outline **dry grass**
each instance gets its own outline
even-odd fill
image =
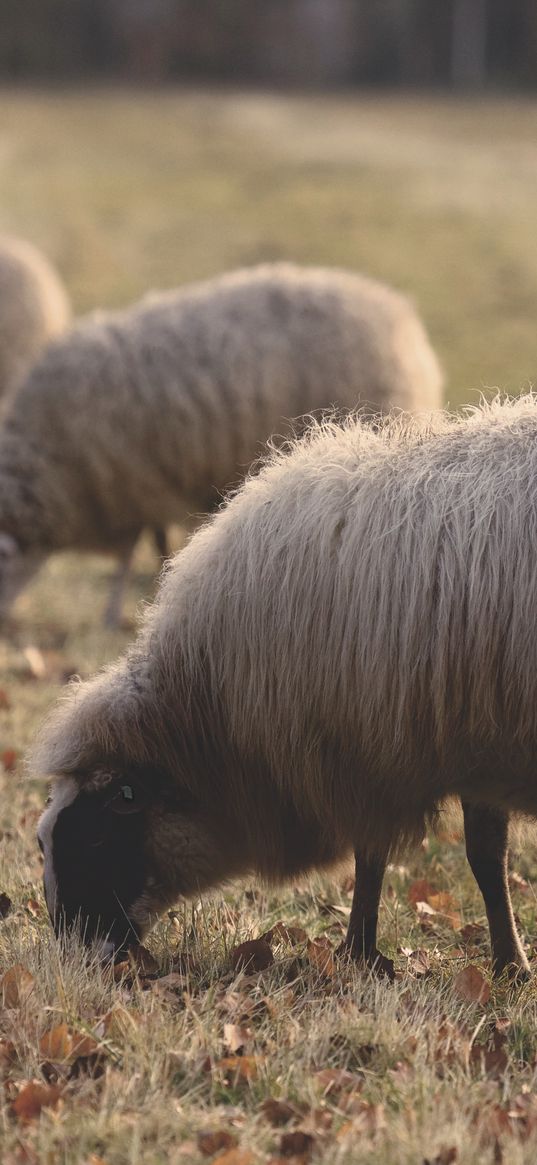
[[[533,984],[517,992],[499,983],[485,1005],[460,999],[452,981],[468,959],[488,972],[488,949],[481,930],[469,936],[464,924],[483,920],[483,907],[466,867],[460,843],[437,841],[387,878],[382,918],[382,948],[395,957],[401,976],[391,988],[343,968],[320,977],[303,943],[274,945],[275,964],[254,976],[232,974],[232,946],[283,919],[337,944],[350,899],[343,874],[277,892],[234,886],[161,922],[150,942],[163,974],[187,948],[195,965],[168,985],[151,980],[118,985],[73,949],[61,960],[44,911],[34,830],[44,791],[23,781],[20,759],[35,727],[71,670],[86,675],[123,648],[133,630],[106,635],[99,626],[111,566],[103,559],[66,556],[52,561],[16,607],[16,622],[0,644],[0,753],[10,770],[1,774],[0,888],[14,906],[0,926],[0,973],[19,964],[33,976],[29,997],[0,1010],[0,1040],[13,1042],[14,1052],[0,1042],[0,1071],[5,1077],[0,1132],[2,1163],[163,1163],[203,1161],[198,1134],[223,1129],[239,1142],[233,1165],[278,1160],[287,1147],[260,1109],[268,1096],[293,1105],[291,1124],[312,1136],[313,1161],[414,1165],[427,1161],[518,1165],[536,1159],[535,1059],[537,1050],[537,997]],[[518,387],[534,377],[537,288],[534,105],[510,102],[475,105],[352,98],[317,99],[166,92],[134,95],[114,92],[3,95],[0,104],[0,226],[41,243],[64,271],[78,310],[126,301],[153,286],[167,286],[231,266],[279,256],[362,268],[410,290],[419,302],[449,373],[448,400],[458,404],[483,384]],[[44,1033],[63,1022],[96,1038],[99,1053],[93,1061],[52,1063],[39,1044]],[[59,1102],[27,1123],[13,1117],[12,1105],[25,1081],[46,1079],[61,1090]],[[128,616],[151,591],[155,560],[148,544],[141,549],[129,594]],[[420,915],[408,899],[418,877],[451,896],[440,913]],[[218,1067],[230,1038],[224,1024],[244,1026],[246,1069]],[[524,933],[535,935],[535,899],[528,885],[513,891]],[[515,864],[528,879],[534,873],[535,853],[526,848]],[[427,951],[426,977],[406,951]],[[344,1081],[318,1075],[328,1068],[349,1070]],[[36,679],[34,657],[27,647],[40,650],[44,674]],[[101,1017],[123,1007],[105,1026]]]

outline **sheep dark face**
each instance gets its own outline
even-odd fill
[[[181,895],[189,895],[219,881],[222,874],[214,835],[189,797],[167,799],[157,785],[138,776],[97,773],[84,781],[71,777],[60,777],[38,826],[38,842],[44,857],[44,887],[48,909],[57,934],[77,929],[86,945],[98,941],[103,958],[122,953],[133,943],[141,940],[156,918]]]
[[[24,551],[14,537],[8,533],[0,530],[0,619],[4,618],[9,612],[11,606],[17,596],[41,566],[45,556],[35,551]]]

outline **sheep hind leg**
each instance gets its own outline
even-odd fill
[[[127,545],[126,544],[119,558],[118,567],[113,577],[109,594],[108,602],[105,609],[103,620],[105,628],[109,630],[117,630],[121,622],[121,614],[126,587],[132,563],[135,546],[139,536],[138,532]]]
[[[370,968],[377,976],[394,980],[394,963],[378,951],[376,943],[379,905],[386,860],[379,858],[365,858],[359,850],[355,850],[355,861],[356,879],[352,906],[346,938],[337,954],[346,955]]]
[[[493,972],[496,977],[506,971],[516,979],[528,979],[530,967],[517,932],[513,914],[508,882],[508,814],[498,809],[484,805],[473,805],[463,802],[466,850],[469,863],[484,899],[489,926],[492,951]]]

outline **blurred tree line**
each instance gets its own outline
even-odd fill
[[[537,0],[0,0],[0,78],[12,80],[124,77],[138,82],[191,78],[321,86],[359,84],[444,86],[481,88],[486,85],[536,86],[537,82]]]

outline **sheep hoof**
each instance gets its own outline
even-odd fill
[[[509,983],[515,986],[522,985],[531,980],[532,976],[531,968],[526,959],[524,962],[513,961],[501,964],[496,963],[493,968],[493,975],[495,979],[506,977]]]
[[[376,949],[365,958],[362,952],[356,950],[353,946],[343,942],[337,949],[335,953],[336,957],[349,959],[371,972],[377,977],[386,979],[392,983],[395,979],[395,972],[393,960],[389,959]]]

